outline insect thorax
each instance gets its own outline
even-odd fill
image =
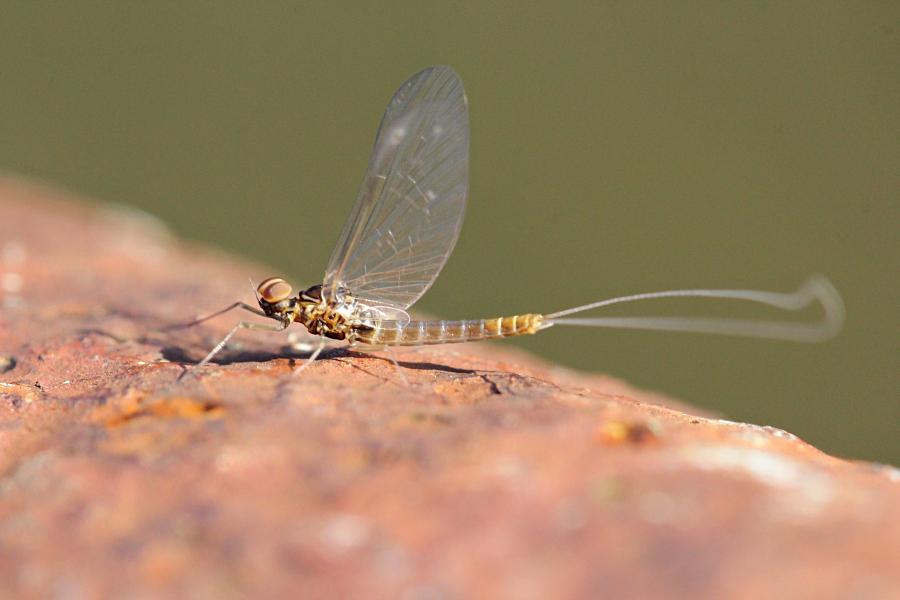
[[[297,319],[306,327],[311,334],[324,336],[333,339],[341,340],[354,338],[354,332],[360,329],[369,329],[368,324],[360,317],[358,303],[350,294],[343,290],[336,294],[323,294],[321,284],[310,288],[300,293],[298,300],[301,308]]]

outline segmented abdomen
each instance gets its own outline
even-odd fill
[[[355,339],[361,343],[375,345],[404,346],[454,343],[492,339],[536,333],[541,328],[543,317],[538,314],[525,314],[491,319],[453,321],[412,321],[404,325],[398,321],[381,321],[374,328],[358,331]]]

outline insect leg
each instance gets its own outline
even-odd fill
[[[385,346],[384,350],[385,350],[388,357],[394,365],[396,371],[403,383],[406,388],[410,387],[409,382],[404,373],[397,359],[396,358],[392,348],[389,346]]]
[[[392,347],[387,345],[374,345],[351,343],[349,348],[362,348],[362,352],[374,356],[374,352],[379,352],[383,351],[386,353],[387,357],[392,363],[405,387],[410,387],[409,382],[404,373],[403,370],[395,356]]]
[[[265,323],[258,323],[242,321],[233,327],[225,337],[194,367],[195,369],[201,367],[209,362],[215,355],[221,351],[238,330],[243,329],[247,329],[271,331],[283,331],[290,323],[280,322],[274,325]]]
[[[310,334],[306,329],[300,328],[288,334],[288,345],[294,350],[298,352],[311,353],[324,341],[326,349],[342,346],[343,342],[336,340],[332,340],[316,335]]]
[[[251,312],[260,316],[267,316],[263,311],[258,308],[245,303],[241,301],[237,301],[225,308],[187,323],[174,325],[164,328],[163,331],[168,330],[192,327],[237,308],[240,308],[249,312]]]
[[[325,348],[327,345],[327,338],[321,337],[318,345],[306,361],[299,367],[292,372],[291,377],[296,376],[314,362]]]

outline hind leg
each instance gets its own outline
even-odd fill
[[[361,345],[354,343],[350,343],[350,349],[357,349],[362,352],[368,354],[372,354],[375,352],[384,352],[392,363],[400,379],[405,387],[410,387],[410,383],[404,373],[402,368],[397,360],[392,347],[385,345]]]

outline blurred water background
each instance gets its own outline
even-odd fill
[[[265,261],[302,284],[317,283],[358,188],[384,104],[403,79],[428,64],[450,64],[464,77],[471,111],[471,175],[469,212],[456,252],[419,308],[447,318],[471,318],[530,311],[549,311],[614,295],[683,287],[747,287],[791,291],[811,273],[826,273],[843,293],[850,314],[844,334],[827,344],[813,345],[669,333],[563,328],[508,343],[579,369],[607,372],[738,419],[785,428],[833,454],[900,463],[898,376],[898,196],[900,180],[900,4],[871,2],[553,2],[465,3],[432,1],[372,3],[119,2],[38,3],[0,2],[0,169],[56,183],[93,198],[137,206],[167,221],[182,235]],[[609,315],[735,311],[735,306],[697,301],[626,306]]]

